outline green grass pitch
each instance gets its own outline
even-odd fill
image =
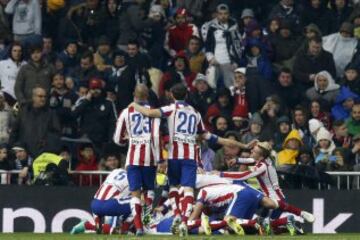
[[[178,237],[174,236],[144,236],[140,238],[132,236],[122,236],[118,235],[106,236],[101,236],[93,234],[70,235],[68,234],[44,234],[22,233],[16,233],[14,234],[0,234],[0,239],[3,240],[118,240],[122,239],[126,240],[151,239],[158,240],[187,239],[209,240],[236,239],[253,240],[257,239],[276,240],[278,239],[283,240],[298,240],[302,239],[325,240],[356,240],[360,239],[360,233],[354,234],[310,234],[298,236],[291,237],[287,235],[275,236],[245,236],[241,237],[237,236],[213,236],[209,237],[201,236],[194,236],[183,238]]]

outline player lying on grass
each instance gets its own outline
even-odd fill
[[[187,235],[186,222],[192,211],[192,207],[194,202],[194,190],[196,179],[197,163],[200,159],[197,142],[198,137],[202,138],[211,142],[229,146],[238,146],[242,148],[247,148],[248,146],[233,140],[221,138],[206,131],[200,113],[196,111],[193,107],[186,103],[185,99],[187,95],[187,88],[182,84],[177,84],[171,88],[171,96],[174,101],[172,104],[156,109],[151,109],[132,102],[130,106],[145,116],[153,118],[162,118],[166,119],[169,132],[169,144],[168,177],[170,185],[169,197],[174,199],[176,206],[176,223],[180,223],[180,235]],[[178,186],[184,187],[184,197],[180,203],[178,192]],[[181,203],[181,209],[179,206]]]
[[[288,221],[288,218],[280,218],[281,212],[288,212],[293,214],[297,216],[300,216],[308,222],[312,223],[315,219],[312,214],[292,205],[291,205],[286,202],[285,197],[278,183],[278,178],[276,170],[272,163],[270,158],[271,148],[270,144],[266,142],[260,142],[252,149],[250,158],[239,158],[235,161],[238,163],[245,164],[255,164],[248,171],[242,172],[215,172],[222,177],[230,179],[242,180],[246,180],[253,177],[256,177],[263,192],[266,196],[278,202],[279,208],[273,211],[270,216],[270,226],[267,227],[267,231],[271,230],[277,230],[278,227],[286,225]]]
[[[127,175],[125,169],[114,169],[107,177],[104,182],[97,191],[91,203],[91,208],[94,218],[95,225],[88,221],[82,221],[71,229],[71,234],[81,233],[87,231],[96,231],[100,233],[110,234],[117,226],[117,222],[116,218],[122,219],[122,231],[127,231],[133,221],[133,217],[131,213],[130,201],[131,199],[130,191],[128,185]],[[112,225],[106,224],[108,223],[103,224],[105,215],[115,217]]]

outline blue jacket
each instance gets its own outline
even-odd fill
[[[331,112],[332,117],[333,115],[334,120],[343,120],[347,119],[350,115],[351,109],[345,109],[343,106],[343,102],[350,98],[351,98],[356,102],[358,102],[360,99],[359,95],[358,95],[354,93],[347,87],[343,87],[345,86],[341,87],[340,91],[337,97],[336,96],[335,105],[332,107]]]

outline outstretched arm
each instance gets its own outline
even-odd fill
[[[148,117],[156,118],[160,118],[162,115],[162,113],[160,109],[150,109],[142,106],[136,103],[131,103],[133,104],[129,105],[135,108],[135,110]]]
[[[202,138],[209,141],[213,141],[218,144],[225,146],[232,147],[239,147],[242,149],[249,149],[253,147],[256,143],[256,141],[251,141],[250,143],[246,144],[236,141],[232,139],[223,138],[218,136],[214,134],[208,133],[210,132],[206,132],[202,134]]]
[[[220,172],[220,176],[222,177],[234,179],[239,180],[246,180],[253,177],[256,177],[262,174],[266,171],[266,166],[264,165],[260,165],[262,166],[252,168],[252,169],[247,171],[241,172]]]

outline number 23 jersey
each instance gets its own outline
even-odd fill
[[[156,166],[157,161],[161,160],[160,131],[160,119],[152,118],[147,117],[136,111],[132,106],[123,110],[118,119],[113,141],[120,145],[125,145],[128,139],[129,145],[126,161],[126,166],[130,165],[133,166]],[[150,108],[147,104],[143,106]]]
[[[169,138],[170,144],[169,155],[169,159],[180,160],[192,160],[199,161],[199,153],[196,141],[197,135],[206,132],[200,113],[196,111],[193,107],[182,101],[176,101],[175,103],[161,108],[162,117],[167,119],[169,131]]]

